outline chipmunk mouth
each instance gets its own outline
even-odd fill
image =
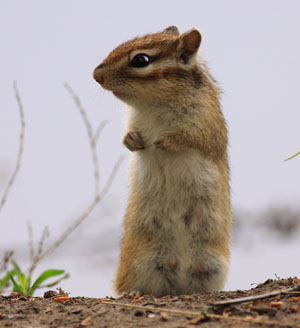
[[[126,99],[130,97],[131,96],[126,93],[118,91],[112,91],[112,92],[117,98],[122,99],[120,100]]]

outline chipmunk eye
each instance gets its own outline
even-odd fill
[[[140,67],[145,67],[150,64],[151,61],[149,56],[141,53],[142,54],[137,54],[132,60],[130,64],[133,67],[142,68]]]

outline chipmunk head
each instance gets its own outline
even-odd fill
[[[112,51],[104,61],[94,70],[94,78],[104,88],[113,92],[115,96],[132,105],[136,104],[155,103],[168,100],[167,98],[174,98],[190,89],[191,84],[194,88],[199,88],[201,84],[201,73],[195,59],[197,52],[201,42],[201,33],[196,29],[192,29],[180,35],[178,28],[174,26],[171,26],[161,32],[138,37],[134,39],[122,44]]]

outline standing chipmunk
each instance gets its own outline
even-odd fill
[[[114,288],[117,293],[127,293],[151,294],[155,296],[187,294],[218,291],[224,287],[229,265],[231,216],[228,163],[227,158],[227,130],[225,121],[220,109],[219,90],[202,59],[197,55],[201,40],[201,34],[196,28],[180,34],[176,26],[171,26],[161,32],[135,38],[118,46],[94,71],[94,78],[105,89],[112,91],[115,96],[130,105],[126,133],[123,140],[124,145],[133,152],[130,169],[130,197],[124,221],[124,235],[122,241],[120,261]]]

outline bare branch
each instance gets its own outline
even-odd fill
[[[27,221],[28,233],[29,245],[30,259],[30,263],[32,263],[34,258],[34,252],[33,237],[32,226],[30,222],[31,221]]]
[[[188,310],[176,309],[169,309],[161,307],[157,307],[132,304],[123,303],[104,299],[105,300],[99,300],[103,303],[108,305],[134,309],[134,308],[144,310],[142,311],[160,312],[173,313],[173,314],[189,316],[196,316],[195,322],[192,323],[193,325],[198,324],[203,321],[206,321],[207,319],[214,320],[241,322],[244,322],[267,326],[277,326],[281,327],[282,326],[291,328],[300,327],[300,326],[294,322],[283,322],[272,320],[262,320],[259,318],[255,318],[250,321],[250,320],[244,317],[234,316],[227,316],[216,314],[209,313],[209,309],[206,311],[200,312]]]
[[[37,264],[39,262],[49,255],[60,246],[67,237],[84,221],[93,210],[100,201],[101,201],[108,191],[112,183],[117,172],[119,167],[123,160],[123,156],[121,157],[120,157],[116,164],[115,164],[106,184],[106,185],[101,193],[101,194],[94,198],[93,202],[92,202],[78,218],[77,220],[72,223],[52,245],[45,251],[40,255],[36,257],[29,270],[31,272],[33,271]]]
[[[101,122],[100,123],[97,129],[96,130],[95,134],[93,138],[93,141],[96,145],[97,143],[97,142],[101,133],[102,133],[103,129],[109,122],[109,120],[105,120]]]
[[[10,260],[14,253],[14,251],[6,251],[4,254],[3,258],[0,263],[0,272],[5,271],[7,270],[7,266]]]
[[[46,238],[49,237],[49,231],[48,226],[45,226],[42,233],[38,246],[37,252],[36,254],[31,262],[31,266],[29,270],[29,274],[32,274],[33,270],[34,270],[36,265],[39,261],[39,259],[43,251],[43,248]]]
[[[21,122],[21,129],[19,137],[19,149],[18,153],[16,166],[10,179],[7,185],[2,198],[0,202],[0,212],[3,207],[5,202],[6,202],[7,196],[15,180],[17,175],[20,168],[22,158],[23,150],[24,138],[25,128],[25,124],[24,113],[22,104],[20,96],[17,88],[17,84],[15,80],[13,86],[15,92],[15,96],[19,107],[20,118]]]
[[[57,249],[72,232],[83,222],[108,192],[119,168],[123,160],[124,156],[120,157],[114,166],[110,175],[102,191],[100,193],[99,180],[99,165],[97,153],[96,148],[96,143],[103,128],[107,123],[106,121],[101,122],[96,131],[94,138],[91,125],[88,119],[85,111],[81,104],[79,97],[75,94],[69,85],[65,82],[65,87],[71,95],[75,102],[80,112],[85,125],[87,130],[91,148],[94,166],[95,192],[94,199],[91,203],[75,221],[71,224],[51,246],[43,252],[39,252],[37,256],[34,259],[29,269],[29,273],[33,271],[38,263]]]
[[[267,298],[273,297],[281,294],[294,293],[298,293],[300,290],[300,284],[298,284],[294,286],[294,287],[282,290],[273,291],[273,292],[250,296],[221,301],[211,303],[216,306],[223,305],[229,305],[250,302],[262,299]]]
[[[74,92],[68,83],[64,83],[65,87],[72,97],[76,104],[82,117],[84,123],[86,127],[88,136],[90,143],[91,148],[94,167],[95,190],[95,197],[97,197],[100,193],[100,180],[99,167],[99,163],[98,156],[96,148],[96,144],[95,140],[93,136],[93,132],[92,127],[87,117],[86,111],[83,107],[79,98]],[[102,131],[100,130],[99,134]]]
[[[100,197],[101,200],[106,194],[109,190],[114,179],[118,171],[121,164],[124,159],[124,155],[122,155],[115,164],[108,179],[106,184],[101,192]]]
[[[41,238],[39,242],[38,250],[37,251],[37,256],[36,254],[37,258],[42,252],[44,243],[47,237],[49,237],[49,231],[48,226],[45,226],[45,228],[43,230]]]

